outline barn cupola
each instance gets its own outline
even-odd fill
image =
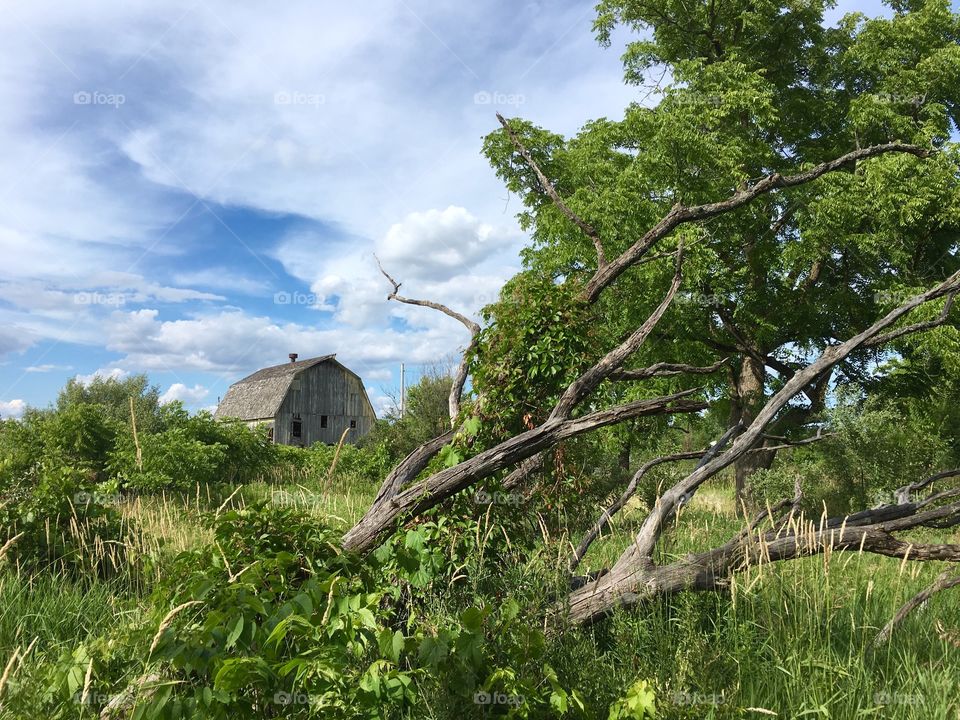
[[[290,353],[288,356],[290,360],[291,363],[295,363],[297,361],[298,355],[297,353]]]

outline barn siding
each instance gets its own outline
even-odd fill
[[[356,420],[358,427],[347,434],[346,442],[356,442],[372,429],[375,418],[359,378],[336,363],[325,362],[301,371],[293,381],[280,407],[275,420],[275,441],[284,444],[302,444],[306,446],[319,442],[334,444],[338,442],[344,430],[348,428],[351,420]],[[297,441],[292,435],[292,423],[298,413],[302,424],[302,437]],[[321,418],[327,415],[327,428],[321,428]]]

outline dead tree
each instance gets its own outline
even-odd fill
[[[960,560],[959,545],[917,545],[894,537],[897,532],[921,526],[942,527],[960,523],[960,490],[944,490],[918,502],[911,499],[913,492],[930,487],[939,477],[902,489],[895,504],[843,517],[809,521],[796,513],[796,498],[784,501],[757,516],[741,532],[720,547],[660,566],[654,560],[657,545],[678,507],[690,499],[705,482],[770,439],[767,431],[798,394],[815,392],[822,380],[851,353],[947,323],[953,298],[960,289],[959,272],[905,302],[853,337],[827,345],[819,357],[805,366],[792,368],[784,386],[750,417],[749,424],[734,428],[703,457],[695,469],[661,495],[643,522],[634,542],[610,569],[572,582],[573,591],[556,608],[577,623],[592,622],[616,607],[683,590],[710,590],[724,587],[732,574],[759,562],[775,562],[831,550],[855,550],[917,560]],[[605,382],[638,381],[664,375],[695,375],[717,371],[719,363],[705,367],[660,362],[644,369],[630,369],[626,366],[668,310],[682,282],[683,250],[650,255],[651,251],[681,225],[695,223],[735,211],[763,195],[806,184],[867,159],[891,153],[904,153],[927,159],[930,150],[895,142],[858,149],[794,175],[773,174],[737,189],[725,200],[694,206],[678,204],[615,259],[607,259],[601,235],[566,204],[507,121],[497,115],[520,158],[530,166],[542,192],[594,244],[597,270],[580,288],[580,298],[589,306],[628,269],[647,261],[673,256],[676,264],[672,282],[644,322],[565,388],[544,423],[511,437],[455,465],[418,480],[430,459],[454,436],[454,430],[418,448],[391,472],[370,508],[342,540],[348,551],[370,552],[401,522],[407,521],[500,471],[510,471],[504,482],[511,488],[520,488],[543,462],[543,454],[564,440],[635,418],[698,412],[710,406],[697,389],[595,410],[595,392]],[[479,326],[441,304],[399,297],[399,283],[383,272],[394,287],[389,299],[437,309],[469,327],[474,343]],[[945,308],[937,320],[903,324],[911,310],[945,297]],[[467,366],[462,362],[451,396],[451,420],[455,427]],[[613,507],[597,521],[595,537],[617,509]],[[649,461],[640,472],[654,464],[684,458],[673,456]],[[571,565],[576,566],[586,549],[582,542]]]

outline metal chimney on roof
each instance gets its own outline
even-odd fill
[[[295,363],[297,361],[298,355],[297,353],[291,353],[290,352],[289,357],[291,363]]]

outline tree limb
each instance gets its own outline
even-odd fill
[[[704,450],[673,454],[652,459],[644,464],[634,475],[621,497],[608,508],[603,513],[594,525],[583,537],[570,562],[570,569],[572,573],[582,560],[592,543],[609,524],[613,516],[623,508],[634,494],[642,477],[652,468],[664,463],[692,459],[700,459],[698,467],[713,458],[741,428],[740,423],[727,430],[719,440]]]
[[[682,278],[682,249],[678,249],[675,273],[669,289],[660,303],[641,326],[618,346],[610,351],[599,361],[568,386],[552,410],[550,418],[559,419],[568,417],[576,405],[596,389],[603,380],[622,367],[623,363],[643,344],[669,307],[679,288]]]
[[[430,308],[441,312],[458,321],[466,327],[470,333],[471,338],[454,375],[448,401],[448,410],[451,424],[455,424],[460,411],[461,398],[468,374],[468,360],[470,352],[476,345],[478,335],[481,329],[479,325],[469,318],[443,304],[427,300],[412,299],[398,295],[401,284],[385,271],[378,257],[374,256],[380,271],[393,287],[393,291],[386,298],[405,304]]]
[[[642,258],[651,247],[681,224],[705,220],[742,207],[758,197],[777,189],[794,187],[808,183],[826,174],[865,159],[892,152],[908,153],[923,158],[931,156],[932,152],[918,146],[901,143],[886,143],[852,151],[836,159],[819,164],[808,170],[792,175],[786,176],[774,173],[745,188],[738,190],[725,200],[696,206],[684,206],[678,203],[653,227],[618,257],[599,268],[584,290],[583,297],[591,303],[608,286],[626,270]]]
[[[896,502],[901,504],[910,502],[910,496],[914,493],[919,491],[927,487],[933,483],[946,478],[960,476],[960,468],[948,470],[930,476],[923,480],[903,486],[894,491],[894,495]]]
[[[868,340],[879,335],[905,315],[922,304],[956,291],[960,282],[960,271],[931,290],[916,296],[892,311],[865,330],[843,343],[827,347],[818,359],[799,371],[761,408],[748,428],[734,443],[730,450],[694,472],[663,495],[646,520],[634,545],[625,553],[625,557],[631,553],[650,554],[659,536],[660,528],[676,502],[683,496],[691,494],[708,478],[734,462],[741,455],[752,447],[769,424],[794,395],[828,369],[844,359]]]
[[[641,466],[633,476],[627,487],[618,499],[602,512],[600,517],[589,530],[585,533],[571,558],[569,566],[572,573],[578,566],[594,541],[607,527],[615,514],[621,510],[634,495],[641,479],[650,470],[658,465],[666,463],[701,458],[706,451],[702,450],[674,454],[658,457],[648,461]]]
[[[902,606],[878,634],[874,641],[874,645],[880,645],[890,639],[893,631],[906,617],[912,611],[925,603],[935,594],[941,591],[960,585],[960,575],[950,576],[950,571],[945,571],[937,578],[935,582],[914,596]]]
[[[728,587],[730,575],[760,564],[785,561],[818,554],[828,550],[872,553],[894,558],[924,561],[960,561],[960,545],[942,544],[919,544],[897,539],[892,532],[929,525],[938,518],[952,518],[954,523],[960,522],[960,503],[890,522],[853,527],[842,517],[820,522],[793,521],[787,534],[780,528],[757,536],[743,531],[722,546],[700,553],[692,554],[667,565],[654,565],[650,558],[598,575],[594,583],[585,585],[569,594],[567,612],[574,623],[589,623],[607,614],[617,605],[629,606],[657,596],[688,590],[716,590]]]
[[[686,364],[659,362],[642,369],[622,370],[615,371],[609,375],[609,379],[620,381],[637,381],[655,377],[673,376],[684,374],[711,374],[719,369],[728,362],[727,357],[709,366],[695,366]]]
[[[496,117],[507,133],[515,148],[536,176],[543,190],[560,212],[578,227],[592,242],[596,250],[598,267],[603,267],[607,262],[599,233],[595,229],[572,210],[562,199],[551,182],[542,171],[538,164],[512,128],[501,114],[497,112]]]
[[[677,413],[698,412],[707,408],[707,402],[686,399],[701,390],[697,388],[657,398],[640,400],[591,413],[578,418],[566,419],[549,419],[543,424],[512,437],[454,466],[440,471],[422,481],[402,490],[388,502],[375,502],[353,528],[343,536],[343,545],[348,550],[362,552],[370,551],[400,517],[415,515],[429,509],[476,482],[525,460],[555,445],[560,441],[634,418]]]
[[[424,470],[431,460],[441,449],[445,445],[451,441],[454,434],[454,430],[450,430],[445,433],[422,444],[416,448],[394,467],[383,482],[373,503],[386,499],[391,499],[407,484],[413,480]]]
[[[873,347],[881,345],[909,334],[923,331],[944,325],[947,321],[956,295],[956,291],[947,295],[947,300],[941,313],[936,319],[930,321],[920,322],[897,329],[875,338],[864,344],[864,347]]]

